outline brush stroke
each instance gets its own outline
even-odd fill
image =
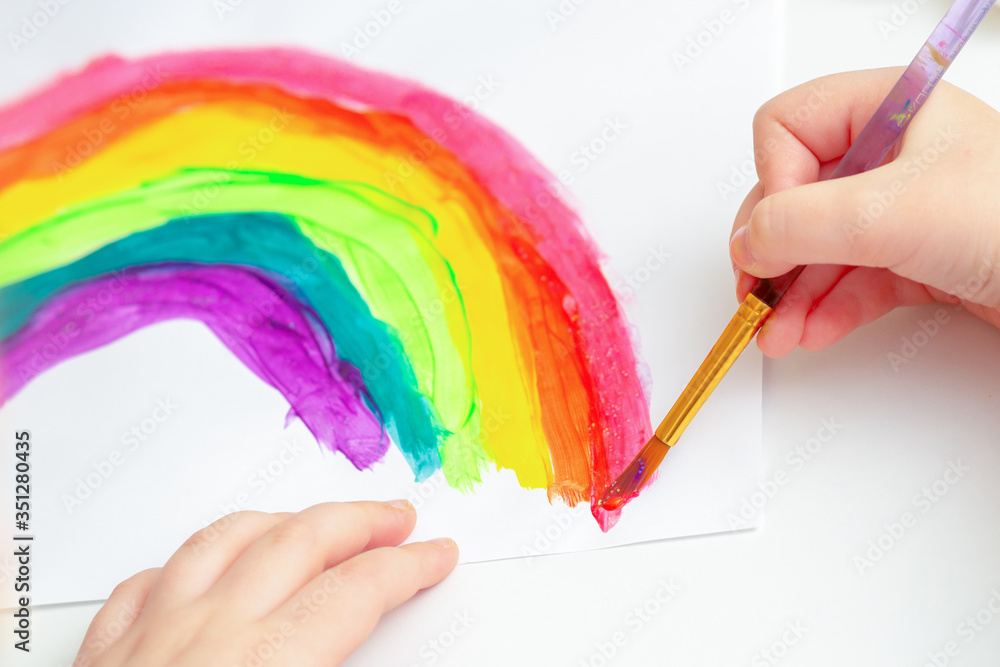
[[[99,277],[68,289],[34,313],[29,324],[0,343],[0,360],[5,381],[0,388],[0,403],[14,395],[28,380],[65,360],[107,344],[138,329],[170,319],[194,319],[202,322],[257,376],[280,392],[291,405],[289,416],[298,417],[326,448],[343,453],[358,469],[367,469],[382,458],[390,444],[378,418],[365,404],[365,388],[355,383],[356,368],[338,358],[325,328],[318,325],[308,307],[300,303],[268,277],[245,268],[166,264],[132,268],[126,273]],[[260,304],[270,304],[267,315],[262,315]]]
[[[508,135],[471,111],[412,83],[360,70],[348,64],[295,50],[265,49],[254,51],[223,51],[161,55],[131,62],[109,57],[0,113],[0,146],[10,149],[0,157],[0,207],[16,213],[0,223],[8,234],[24,231],[87,199],[130,190],[189,166],[234,168],[234,150],[250,126],[258,130],[280,114],[290,114],[288,126],[252,158],[252,168],[336,181],[355,180],[374,185],[426,212],[440,227],[428,234],[438,252],[450,262],[465,295],[465,278],[496,273],[491,298],[466,298],[474,378],[483,408],[502,407],[515,395],[520,410],[499,429],[475,434],[492,460],[515,470],[523,487],[542,488],[572,504],[588,497],[601,526],[607,530],[618,515],[597,516],[595,499],[628,462],[650,433],[647,407],[624,319],[596,261],[599,254],[574,213],[554,195],[551,176]],[[102,117],[120,122],[77,167],[54,174],[51,167],[72,137],[80,136]],[[508,394],[492,389],[497,375],[518,377],[523,386]],[[450,311],[448,321],[453,341],[461,330]],[[225,135],[231,126],[244,134]],[[164,220],[184,211],[164,212]],[[212,143],[218,131],[225,142]],[[143,101],[131,104],[138,90]]]
[[[126,275],[132,266],[177,262],[240,265],[262,269],[302,302],[309,304],[336,344],[340,358],[356,367],[374,403],[378,405],[389,431],[419,481],[425,479],[439,469],[438,443],[443,431],[435,406],[421,393],[398,336],[391,327],[373,317],[336,257],[319,249],[303,236],[293,220],[276,214],[246,213],[210,215],[175,220],[143,232],[125,235],[81,260],[0,289],[0,340],[28,322],[32,313],[66,286],[107,274]],[[480,479],[479,470],[486,463],[481,449],[454,453],[460,458],[445,468],[452,486],[468,489]],[[59,246],[72,246],[77,239],[69,217],[54,232]],[[95,211],[103,220],[118,219],[139,222],[138,201],[117,217],[101,206]],[[267,300],[252,303],[258,313],[268,313],[278,297],[276,291]],[[83,229],[95,229],[86,218],[76,225]],[[49,251],[56,251],[56,244],[49,244]]]
[[[485,456],[474,436],[479,430],[479,417],[467,355],[468,326],[462,312],[464,299],[449,266],[405,216],[415,214],[387,199],[379,192],[353,184],[325,183],[289,175],[191,170],[112,197],[88,202],[0,244],[0,285],[40,270],[49,270],[88,251],[158,226],[169,212],[180,210],[204,187],[212,188],[214,194],[202,207],[207,214],[243,208],[281,210],[293,219],[300,232],[275,235],[272,230],[262,229],[256,242],[254,227],[234,230],[234,239],[222,228],[218,234],[206,228],[193,236],[185,234],[187,246],[171,259],[182,259],[186,251],[197,261],[208,261],[213,252],[226,252],[227,261],[263,265],[279,260],[278,272],[294,281],[315,279],[328,268],[322,264],[313,272],[303,271],[314,241],[334,249],[352,265],[357,284],[366,286],[369,303],[373,293],[386,292],[392,299],[378,314],[399,333],[394,339],[358,348],[356,339],[365,322],[356,318],[359,307],[343,308],[321,291],[309,290],[312,303],[323,304],[324,321],[330,322],[343,354],[360,369],[406,454],[428,447],[440,434],[447,478],[459,489],[478,481]],[[438,434],[419,421],[425,411],[396,384],[417,374],[420,389],[434,406],[444,433]],[[457,311],[461,327],[453,341],[446,318],[427,307],[413,305],[440,302]],[[415,470],[421,480],[434,471]],[[517,460],[501,460],[511,467],[520,465]],[[519,387],[516,378],[508,378],[508,386]],[[345,276],[336,275],[337,283],[348,284]],[[518,454],[524,459],[530,450],[522,447]],[[440,298],[441,293],[454,296],[448,302]],[[406,360],[413,362],[413,372],[406,368]],[[209,221],[227,222],[214,215]],[[184,234],[176,225],[172,232]],[[338,259],[334,271],[341,273]]]

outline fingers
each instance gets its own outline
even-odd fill
[[[857,328],[871,322],[898,307],[917,305],[933,302],[934,299],[922,285],[896,275],[885,269],[859,268],[852,271],[837,283],[833,288],[815,307],[808,317],[800,344],[806,350],[818,350],[838,341]]]
[[[406,601],[419,591],[439,583],[454,569],[458,558],[458,549],[450,539],[437,544],[433,542],[409,544],[401,547],[375,549],[367,551],[316,577],[268,619],[269,626],[297,639],[285,647],[282,664],[304,664],[307,657],[323,656],[324,664],[337,665],[362,643],[374,627],[381,615]]]
[[[292,515],[285,513],[272,514],[253,511],[244,511],[226,515],[193,535],[175,553],[164,566],[160,584],[151,594],[149,605],[151,609],[174,606],[193,599],[207,592],[243,552],[271,528],[285,520]]]
[[[758,182],[749,192],[740,207],[734,220],[730,236],[731,239],[739,229],[749,224],[751,215],[754,209],[764,196],[762,183]],[[734,260],[733,265],[734,269],[739,267]]]
[[[130,629],[147,602],[150,591],[160,576],[161,568],[154,568],[140,572],[118,585],[95,616],[88,629],[73,667],[88,667]]]
[[[760,183],[737,215],[730,247],[734,265],[759,278],[781,275],[797,265],[819,263],[886,268],[903,277],[952,294],[982,265],[1000,256],[1000,236],[994,223],[998,200],[991,196],[1000,158],[995,137],[1000,136],[1000,115],[974,98],[943,83],[907,131],[894,160],[869,172],[831,181],[815,182],[833,167],[893,83],[899,70],[878,70],[821,78],[775,98],[762,108],[754,122]],[[1000,280],[996,280],[975,300],[988,306],[1000,297]],[[819,104],[829,96],[836,104]],[[740,291],[750,279],[740,279]]]
[[[806,263],[885,265],[885,258],[875,257],[866,262],[854,261],[854,243],[861,235],[868,252],[884,247],[884,238],[894,231],[882,224],[876,234],[860,234],[873,226],[857,218],[869,201],[862,196],[863,188],[875,193],[885,176],[816,182],[827,177],[898,79],[898,67],[822,77],[792,89],[765,103],[754,117],[755,159],[760,182],[744,202],[735,219],[730,251],[736,267],[759,277],[774,277]],[[738,279],[738,293],[753,282],[749,278]]]
[[[765,196],[820,179],[822,166],[838,159],[843,155],[898,79],[902,69],[890,68],[827,76],[801,85],[783,93],[763,105],[756,114],[753,124],[756,166]]]
[[[736,232],[749,223],[751,213],[756,205],[763,199],[763,186],[759,181],[751,190],[743,201],[734,221],[731,233],[731,260],[734,271],[736,282],[737,301],[741,302],[745,299],[747,294],[753,287],[758,279],[742,270],[732,256],[732,239]]]
[[[913,255],[931,232],[929,224],[904,200],[893,200],[891,206],[872,207],[881,197],[888,202],[887,195],[898,178],[899,167],[891,164],[866,173],[830,181],[807,184],[763,198],[753,209],[747,224],[736,231],[730,245],[732,259],[744,271],[760,277],[771,277],[783,274],[798,265],[817,263],[896,268]]]
[[[261,657],[255,651],[265,646],[270,655],[281,646],[283,655],[274,664],[338,664],[365,639],[381,615],[426,588],[439,582],[454,569],[459,553],[451,539],[393,547],[409,535],[416,519],[412,505],[401,500],[394,504],[370,502],[321,504],[294,515],[238,512],[192,536],[163,569],[143,572],[117,587],[90,627],[74,667],[89,667],[99,660],[104,664],[148,664],[165,658],[172,664],[230,664],[244,655]]]
[[[325,570],[368,549],[398,545],[412,532],[416,519],[414,507],[404,500],[397,505],[377,502],[325,503],[311,507],[274,525],[245,550],[219,579],[210,596],[226,602],[241,616],[254,619],[262,617],[287,601],[299,589]]]
[[[808,265],[777,305],[774,314],[767,320],[757,336],[758,347],[768,356],[777,358],[790,353],[801,341],[806,325],[807,318],[814,304],[832,290],[839,281],[853,269],[838,265]]]
[[[758,346],[767,356],[780,357],[792,352],[796,346],[815,351],[826,347],[842,339],[855,329],[866,324],[899,307],[925,304],[937,300],[921,284],[898,276],[885,269],[859,268],[830,265],[810,265],[804,271],[779,303],[775,313],[766,323],[758,335]]]

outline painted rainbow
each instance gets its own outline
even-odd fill
[[[489,468],[510,468],[523,488],[546,489],[550,501],[589,502],[601,529],[610,529],[619,515],[598,510],[595,502],[650,434],[648,407],[622,312],[598,267],[598,253],[575,214],[555,195],[550,175],[506,133],[462,105],[413,84],[295,49],[172,53],[133,61],[108,56],[0,111],[0,405],[47,368],[157,322],[175,318],[199,319],[257,376],[280,392],[321,445],[348,458],[359,470],[373,467],[393,444],[400,450],[419,482],[440,469],[451,486],[470,493]]]

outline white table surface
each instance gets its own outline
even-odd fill
[[[764,363],[764,480],[786,480],[763,505],[760,529],[605,550],[462,566],[444,583],[386,618],[350,665],[648,665],[921,665],[928,664],[970,666],[998,664],[1000,637],[1000,601],[1000,332],[964,313],[946,309],[949,319],[909,362],[894,371],[889,358],[943,305],[898,311],[821,353],[796,352],[786,359]],[[907,62],[948,5],[942,0],[895,2],[868,0],[789,0],[785,6],[783,80],[786,87],[827,73]],[[69,666],[97,604],[44,607],[34,611],[34,651],[28,659],[11,651],[9,618],[1,620],[0,662],[6,665]],[[1000,108],[1000,16],[994,11],[947,78]],[[468,629],[452,635],[456,614],[469,618]],[[877,543],[889,548],[869,567],[856,559],[878,556]],[[892,18],[901,24],[898,31],[882,34]],[[449,647],[438,652],[429,647],[434,640]],[[812,446],[808,461],[796,453]],[[836,425],[832,439],[823,424]]]

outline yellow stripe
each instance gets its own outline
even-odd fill
[[[529,488],[546,488],[553,479],[547,444],[541,424],[531,342],[523,326],[512,326],[499,274],[491,249],[492,240],[482,236],[472,218],[483,214],[463,192],[463,187],[479,188],[466,173],[460,185],[441,179],[407,155],[342,136],[317,133],[313,119],[293,119],[281,132],[261,133],[276,113],[271,107],[242,105],[237,112],[222,104],[209,104],[159,120],[122,138],[61,177],[24,181],[0,193],[0,233],[12,234],[45,220],[67,206],[133,188],[184,167],[213,167],[271,170],[328,180],[368,183],[430,213],[439,225],[436,234],[428,221],[426,233],[450,263],[463,296],[471,331],[473,370],[485,411],[484,422],[493,417],[488,433],[484,433],[484,446],[500,467],[516,470],[520,485]],[[454,309],[446,308],[449,328],[459,347],[466,334],[456,320]]]

